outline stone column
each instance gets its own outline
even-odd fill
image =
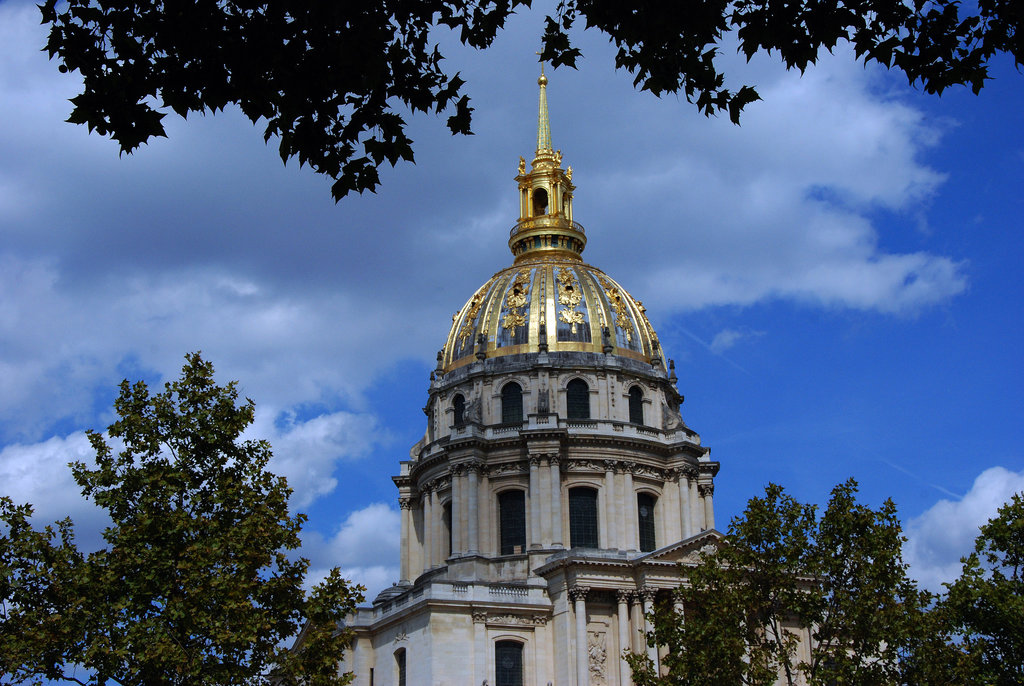
[[[713,498],[714,487],[713,483],[698,484],[698,490],[704,505],[704,511],[705,529],[714,529],[714,521]]]
[[[701,512],[699,495],[697,489],[696,474],[690,474],[689,483],[689,496],[691,523],[691,533],[695,534],[706,529],[703,520],[703,512]]]
[[[410,557],[412,552],[410,544],[410,534],[412,530],[412,510],[413,498],[409,497],[400,497],[399,502],[401,515],[400,552],[400,581],[403,583],[408,583],[410,579]]]
[[[630,679],[631,673],[628,664],[622,656],[624,651],[632,649],[628,605],[632,591],[620,590],[617,593],[617,611],[619,640],[618,645],[620,686],[628,686],[632,683]]]
[[[634,490],[632,466],[627,464],[624,474],[625,487],[622,496],[621,501],[625,510],[623,519],[626,530],[626,549],[633,551],[639,550],[638,541],[638,528],[636,514],[636,495]]]
[[[587,641],[587,616],[585,599],[590,587],[580,586],[574,586],[568,590],[570,598],[574,603],[576,650],[576,671],[577,677],[576,686],[589,686],[589,655]]]
[[[486,626],[487,612],[474,612],[472,616],[474,624],[474,656],[472,674],[472,684],[484,682],[489,678],[489,654],[486,635]]]
[[[443,528],[442,517],[443,511],[440,499],[440,495],[435,487],[431,494],[432,504],[432,517],[430,522],[430,526],[433,531],[433,538],[431,554],[432,563],[432,567],[441,565],[443,562]]]
[[[433,567],[435,557],[434,552],[434,511],[433,504],[434,496],[432,483],[425,484],[421,494],[421,499],[423,502],[423,520],[424,542],[423,565],[425,571]]]
[[[529,487],[530,515],[528,527],[529,543],[530,548],[541,548],[540,504],[542,497],[540,490],[540,479],[539,472],[540,456],[530,456],[529,461]]]
[[[605,498],[608,522],[605,545],[606,548],[624,548],[624,542],[621,536],[621,523],[617,510],[618,500],[615,493],[615,462],[607,459],[604,463],[605,471]]]
[[[645,588],[640,591],[643,606],[644,624],[643,624],[645,636],[651,633],[653,628],[650,622],[649,616],[652,610],[655,593],[654,589]],[[656,674],[660,674],[659,658],[657,646],[648,645],[647,650],[648,656],[654,665]]]
[[[471,555],[479,552],[478,524],[478,507],[479,485],[478,481],[479,469],[479,465],[474,463],[467,466],[468,478],[468,551]]]
[[[646,649],[645,637],[643,633],[644,623],[644,619],[641,605],[639,599],[639,592],[633,592],[631,595],[632,602],[631,609],[631,620],[630,645],[632,652],[640,652]]]
[[[561,481],[560,475],[559,460],[555,454],[549,457],[549,465],[551,488],[552,524],[552,547],[557,548],[563,547],[563,525],[562,514]]]
[[[685,471],[680,470],[678,476],[679,506],[682,539],[687,539],[694,534],[690,514],[689,481]]]
[[[550,548],[552,543],[552,503],[553,495],[550,469],[540,469],[540,491],[541,495],[540,510],[541,542],[543,547]]]
[[[463,511],[466,504],[466,500],[463,494],[463,469],[461,464],[451,467],[451,498],[450,502],[451,522],[451,544],[450,557],[463,552],[465,548],[463,538],[464,534],[463,523]]]
[[[490,516],[492,505],[490,497],[489,480],[487,468],[481,464],[480,473],[480,479],[478,499],[479,512],[478,513],[478,534],[480,549],[486,554],[492,554],[495,552],[490,531]]]

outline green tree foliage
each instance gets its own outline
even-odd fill
[[[637,686],[684,684],[695,686],[729,684],[772,685],[780,677],[783,683],[870,685],[901,684],[913,673],[916,683],[955,683],[950,670],[957,665],[955,653],[925,610],[933,598],[919,591],[907,576],[901,553],[903,539],[894,504],[887,500],[877,511],[856,502],[857,483],[851,480],[834,488],[825,512],[818,518],[815,506],[798,503],[777,484],[768,485],[764,496],[751,499],[744,513],[732,521],[726,541],[689,572],[689,581],[676,591],[673,603],[663,603],[654,615],[651,643],[668,647],[668,654],[661,663],[668,676],[657,676],[644,654],[629,657]],[[942,663],[918,660],[927,648]],[[810,645],[798,638],[803,630],[810,630]]]
[[[237,105],[252,122],[265,122],[265,138],[278,137],[282,160],[293,158],[334,179],[332,193],[337,200],[352,191],[372,190],[379,184],[378,166],[414,159],[402,112],[452,112],[446,122],[453,133],[470,133],[471,108],[458,73],[448,74],[430,32],[442,27],[453,31],[464,44],[480,49],[489,46],[512,12],[530,7],[531,0],[375,0],[371,2],[321,2],[317,0],[44,0],[40,10],[51,29],[46,49],[62,71],[79,71],[85,81],[68,120],[116,139],[125,153],[164,133],[162,121],[167,109],[181,116]],[[720,62],[723,46],[736,44],[747,59],[760,52],[778,55],[788,67],[803,71],[823,50],[850,43],[859,59],[899,70],[930,94],[961,83],[977,92],[986,80],[991,57],[1009,52],[1019,66],[1024,60],[1023,11],[1020,0],[983,0],[968,6],[956,0],[793,0],[781,3],[775,0],[561,0],[545,25],[542,57],[555,65],[574,65],[581,52],[571,43],[571,29],[579,24],[604,32],[618,49],[614,66],[630,71],[637,87],[658,94],[680,92],[707,115],[725,111],[735,123],[745,105],[760,98],[752,86],[727,89]]]
[[[36,532],[29,523],[31,507],[0,498],[0,683],[40,683],[41,679],[96,685],[346,684],[351,676],[337,673],[337,661],[351,634],[338,624],[361,599],[359,587],[350,587],[335,569],[308,593],[302,589],[309,561],[289,554],[300,546],[299,532],[306,516],[289,514],[287,482],[265,470],[272,454],[267,442],[238,439],[254,418],[253,402],[239,404],[235,384],[215,385],[212,364],[190,354],[179,378],[152,395],[145,383],[122,383],[115,408],[120,418],[108,428],[109,439],[93,431],[89,437],[96,452],[95,465],[74,463],[70,466],[82,492],[110,515],[103,548],[84,556],[75,546],[70,520]],[[305,625],[302,650],[288,651],[281,644]]]
[[[1017,494],[1000,508],[996,517],[983,526],[976,542],[976,551],[963,560],[964,565],[961,577],[948,586],[948,592],[943,609],[954,629],[962,638],[980,683],[1008,686],[1024,684],[1024,496]]]

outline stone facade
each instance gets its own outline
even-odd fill
[[[358,686],[546,686],[624,686],[631,684],[623,650],[658,652],[645,646],[645,616],[657,598],[676,586],[703,548],[721,539],[714,529],[713,484],[719,465],[680,416],[681,397],[671,362],[666,370],[656,335],[641,304],[602,272],[582,262],[585,229],[571,218],[573,184],[547,132],[546,79],[542,75],[538,148],[530,173],[519,163],[520,215],[509,240],[515,263],[483,285],[457,314],[430,383],[426,431],[394,478],[401,508],[401,579],[351,619],[357,640],[340,667],[354,672]]]

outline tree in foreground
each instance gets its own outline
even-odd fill
[[[1000,508],[996,517],[983,526],[977,539],[975,552],[963,560],[964,565],[961,577],[948,586],[948,593],[942,607],[954,629],[962,638],[980,683],[1008,686],[1024,684],[1024,494],[1015,494],[1011,500]]]
[[[856,502],[856,483],[851,480],[834,488],[825,512],[819,519],[815,506],[798,503],[777,484],[768,485],[764,496],[751,499],[744,513],[732,521],[726,540],[689,573],[688,583],[677,590],[672,602],[658,604],[649,641],[669,649],[661,664],[665,676],[657,675],[645,654],[628,656],[637,686],[678,684],[716,686],[724,683],[758,685],[809,683],[875,686],[906,683],[957,683],[958,653],[926,610],[933,599],[908,578],[901,554],[903,537],[894,504],[887,500],[877,511]],[[934,659],[921,659],[926,652]]]
[[[265,138],[277,137],[282,160],[293,158],[334,179],[333,197],[377,188],[379,165],[413,159],[412,140],[405,134],[404,112],[451,112],[446,124],[453,133],[470,133],[471,108],[459,75],[446,72],[433,32],[448,28],[465,44],[481,50],[491,44],[512,12],[528,8],[532,0],[375,0],[371,2],[328,2],[289,0],[138,0],[46,0],[39,6],[50,31],[46,49],[62,71],[80,72],[85,82],[68,120],[116,139],[126,153],[153,137],[165,135],[162,120],[168,110],[183,116],[237,105],[252,122],[265,122]],[[721,51],[734,45],[748,58],[762,52],[778,56],[788,68],[803,71],[824,51],[849,43],[860,62],[875,62],[904,73],[910,83],[934,94],[958,84],[979,92],[988,76],[989,61],[998,54],[1010,54],[1019,66],[1024,60],[1024,10],[1019,0],[983,0],[965,5],[957,0],[676,0],[561,0],[545,21],[542,58],[556,65],[574,65],[581,52],[571,44],[571,30],[580,23],[603,33],[618,47],[614,65],[634,75],[634,85],[657,95],[680,92],[705,115],[726,112],[735,123],[746,105],[760,98],[753,87],[725,88]]]
[[[109,514],[111,525],[104,530],[105,548],[85,555],[76,549],[69,519],[37,532],[30,526],[31,506],[0,500],[0,683],[40,683],[44,680],[94,685],[346,684],[352,677],[338,673],[338,660],[351,635],[339,624],[361,599],[359,587],[349,586],[335,569],[308,593],[303,588],[309,561],[294,556],[305,515],[289,515],[287,483],[266,470],[272,451],[265,441],[239,441],[240,434],[254,420],[253,402],[239,403],[235,384],[215,385],[212,365],[192,353],[178,378],[153,395],[144,383],[122,382],[115,408],[120,418],[108,428],[109,440],[94,431],[89,436],[96,453],[95,466],[73,462],[72,471],[84,494]],[[281,645],[305,625],[302,651],[289,651]]]

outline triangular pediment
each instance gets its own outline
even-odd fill
[[[634,560],[634,563],[682,563],[695,564],[699,562],[701,553],[705,551],[709,552],[713,549],[723,544],[725,536],[716,530],[712,529],[703,531],[689,538],[651,552]]]

